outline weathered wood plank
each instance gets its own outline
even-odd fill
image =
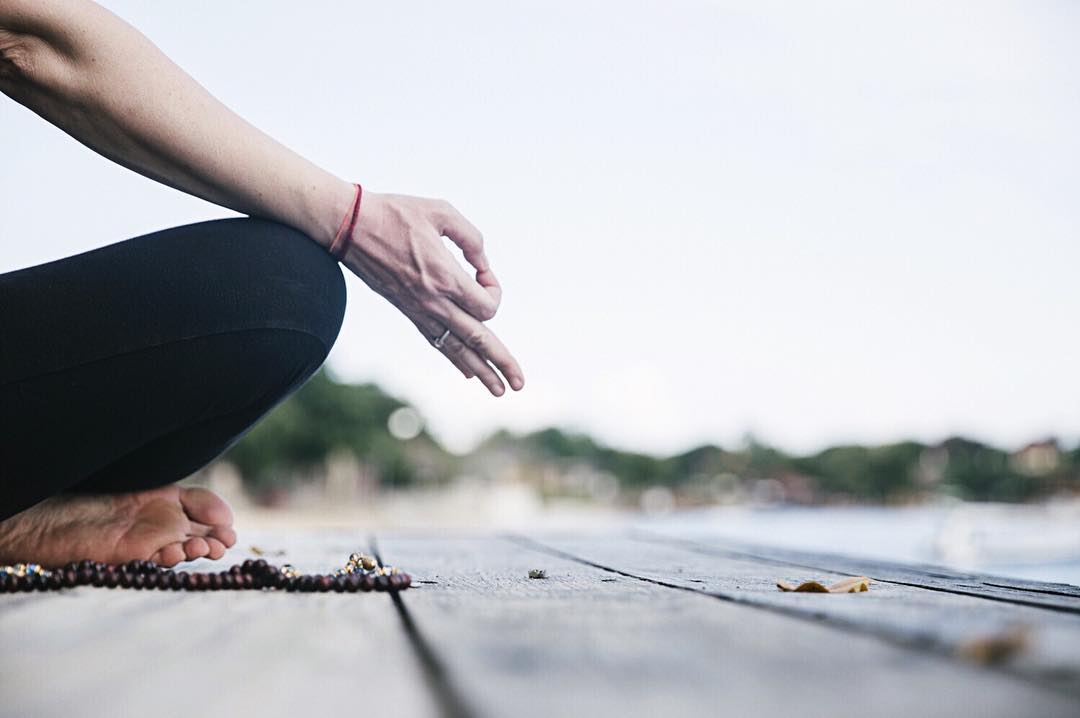
[[[14,716],[225,715],[294,716],[369,713],[396,716],[438,715],[392,603],[385,594],[303,594],[231,592],[191,593],[80,588],[59,593],[0,595],[0,694],[0,714]],[[258,542],[288,548],[288,555],[274,560],[291,562],[304,571],[328,570],[366,542],[359,534],[288,538],[260,537]],[[251,556],[247,552],[233,551],[225,566]]]
[[[636,531],[631,535],[644,540],[666,540],[691,549],[718,555],[780,565],[829,570],[845,574],[868,575],[878,580],[967,595],[1080,614],[1080,587],[1067,584],[1032,581],[957,570],[930,565],[906,564],[835,554],[810,552],[745,544],[698,535],[688,538],[662,533]]]
[[[820,715],[870,711],[875,715],[956,716],[1076,715],[1077,701],[1012,677],[896,646],[872,637],[659,585],[619,575],[523,545],[489,538],[433,539],[395,536],[379,538],[383,559],[409,567],[418,587],[402,596],[403,604],[467,699],[481,716],[626,715],[719,715],[791,716],[811,706]],[[621,540],[621,555],[649,545]],[[544,568],[547,579],[526,578],[532,568]],[[697,575],[685,575],[688,587]],[[569,540],[561,545],[582,548]]]
[[[1030,646],[1002,669],[1012,674],[1070,695],[1080,696],[1080,616],[959,594],[928,590],[906,584],[876,583],[869,593],[846,595],[796,594],[778,592],[775,581],[782,579],[796,583],[809,578],[830,582],[853,574],[773,560],[765,561],[739,554],[697,550],[682,544],[608,537],[584,538],[547,536],[536,540],[540,546],[637,577],[712,595],[727,600],[881,637],[898,644],[953,657],[972,641],[1001,634],[1020,626],[1029,633]]]

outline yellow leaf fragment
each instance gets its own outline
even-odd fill
[[[852,577],[838,581],[828,587],[829,593],[852,593],[865,592],[869,590],[870,578],[863,576]]]
[[[781,591],[790,592],[805,592],[828,593],[829,589],[817,581],[805,581],[797,586],[793,586],[783,581],[778,581],[777,584]]]
[[[784,592],[842,593],[855,593],[868,591],[871,580],[864,576],[859,576],[841,580],[827,587],[818,581],[805,581],[796,586],[783,580],[778,580],[776,584],[779,589]]]

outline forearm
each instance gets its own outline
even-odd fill
[[[299,229],[327,246],[352,200],[352,186],[291,151],[234,114],[158,50],[146,37],[105,9],[87,0],[1,3],[6,15],[0,22],[0,90],[103,155],[150,178],[243,213],[273,219]]]

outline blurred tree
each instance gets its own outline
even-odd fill
[[[797,470],[817,478],[820,486],[826,493],[841,494],[877,501],[896,499],[911,491],[914,485],[915,469],[925,446],[916,442],[904,442],[876,447],[850,446],[833,447],[811,456],[794,460],[793,465]]]
[[[319,466],[334,451],[346,451],[374,470],[385,485],[407,485],[417,480],[417,454],[421,452],[427,464],[436,463],[435,472],[447,477],[453,459],[423,430],[416,438],[405,441],[394,438],[386,427],[390,414],[406,404],[386,394],[374,384],[351,385],[337,382],[321,369],[290,398],[276,407],[244,437],[225,454],[224,458],[236,465],[249,487],[257,491],[292,482],[297,474]]]
[[[960,497],[970,500],[1019,501],[1031,498],[1040,492],[1044,482],[1017,473],[1010,465],[1007,452],[961,437],[954,437],[942,442],[948,457],[943,483],[953,488]]]

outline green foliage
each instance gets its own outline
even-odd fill
[[[1019,474],[1010,467],[1007,452],[962,438],[951,438],[943,443],[949,458],[944,480],[946,484],[954,488],[960,497],[969,499],[999,501],[1018,501],[1031,498],[1043,487],[1040,481]]]
[[[826,500],[837,497],[877,502],[904,500],[935,491],[974,500],[1020,501],[1056,490],[1080,489],[1080,447],[1062,454],[1060,470],[1044,480],[1018,474],[1004,451],[959,437],[932,448],[914,441],[875,446],[836,446],[806,457],[793,457],[748,437],[745,447],[732,451],[709,444],[667,457],[610,448],[583,434],[549,428],[519,436],[503,430],[495,433],[479,446],[474,461],[496,450],[527,466],[553,465],[566,469],[580,465],[613,475],[629,493],[657,484],[693,492],[722,476],[727,483],[773,478],[811,492],[809,500]],[[340,383],[321,370],[286,402],[280,404],[225,456],[237,465],[247,483],[257,491],[289,482],[322,464],[332,453],[349,452],[376,474],[384,485],[403,486],[422,480],[451,478],[460,463],[426,433],[405,442],[391,436],[386,426],[390,414],[405,404],[371,384],[352,385]],[[928,452],[938,458],[925,463]]]
[[[826,493],[843,494],[880,501],[898,498],[914,488],[915,469],[926,446],[915,442],[903,442],[876,447],[852,446],[833,447],[812,456],[794,460],[791,465],[801,472],[816,478],[821,489]]]
[[[448,460],[448,455],[425,433],[407,442],[400,441],[389,434],[387,423],[390,414],[405,404],[386,394],[374,384],[351,385],[335,382],[324,370],[320,370],[290,398],[276,407],[243,438],[226,453],[225,458],[236,465],[248,485],[257,490],[291,482],[295,476],[319,465],[335,451],[346,451],[376,470],[384,484],[403,485],[412,483],[417,477],[417,465],[409,456],[410,446],[423,445],[439,459]]]

